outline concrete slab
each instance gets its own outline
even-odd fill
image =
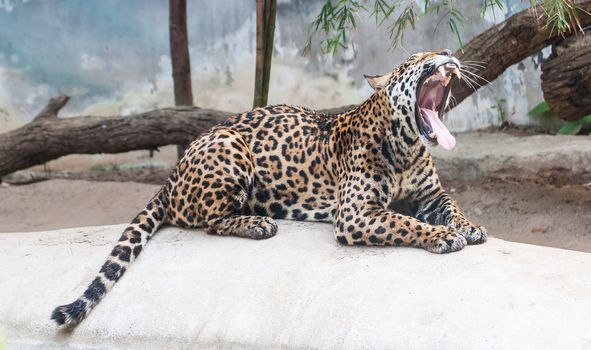
[[[71,333],[60,333],[48,320],[53,307],[74,300],[84,289],[102,263],[124,226],[120,225],[34,233],[0,234],[0,333],[8,349],[117,349],[159,349],[212,348],[235,349],[298,348],[355,349],[591,349],[591,254],[508,242],[492,238],[486,245],[466,247],[463,251],[448,255],[436,255],[414,248],[373,248],[340,246],[333,240],[330,225],[281,221],[277,237],[262,241],[204,235],[202,231],[165,228],[155,237],[123,278],[82,324]]]
[[[500,176],[523,177],[531,176],[543,171],[555,169],[568,171],[569,174],[578,175],[591,173],[591,137],[587,136],[550,135],[514,136],[502,133],[484,133],[472,132],[457,135],[457,145],[451,152],[438,147],[431,149],[438,172],[445,177],[461,180],[471,180],[489,176]]]

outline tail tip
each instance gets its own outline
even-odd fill
[[[51,320],[52,320],[56,322],[58,326],[61,326],[65,324],[66,322],[66,315],[63,310],[64,306],[59,306],[61,307],[57,307],[52,313],[51,316]]]
[[[79,323],[86,315],[86,302],[79,299],[74,302],[70,304],[57,307],[51,314],[51,320],[55,321],[59,327],[61,326]]]

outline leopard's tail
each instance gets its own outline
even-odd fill
[[[164,186],[150,201],[146,206],[133,220],[130,225],[126,228],[97,275],[82,295],[72,303],[57,307],[50,316],[59,326],[74,325],[83,320],[113,286],[125,272],[128,267],[142,251],[143,247],[166,219],[168,200]]]

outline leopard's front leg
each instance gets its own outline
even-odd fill
[[[468,244],[480,244],[486,242],[488,237],[487,230],[483,227],[472,224],[465,216],[455,201],[440,187],[434,192],[427,192],[431,195],[426,195],[418,198],[415,204],[418,209],[415,216],[419,220],[436,225],[443,225],[457,230],[460,234],[466,238]]]
[[[355,184],[341,186],[339,192],[338,207],[335,222],[335,237],[341,244],[356,245],[380,245],[409,246],[419,247],[435,253],[446,253],[461,250],[466,244],[466,239],[455,229],[441,225],[433,225],[422,222],[412,217],[388,211],[382,206],[374,191],[370,190],[359,193],[360,188]]]
[[[468,244],[478,244],[486,242],[488,236],[485,227],[473,225],[465,216],[458,205],[442,187],[431,157],[428,150],[424,150],[422,156],[415,164],[411,172],[410,178],[415,179],[407,184],[408,192],[408,197],[406,198],[410,203],[411,210],[413,216],[422,221],[434,225],[443,225],[456,230],[466,238]]]
[[[377,245],[412,246],[422,248],[435,253],[447,253],[461,250],[467,243],[465,238],[454,229],[446,226],[426,224],[412,217],[391,212],[376,206],[365,203],[358,206],[340,208],[335,221],[335,237],[341,244],[356,245]]]

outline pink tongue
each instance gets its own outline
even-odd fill
[[[440,120],[436,111],[424,108],[420,108],[422,115],[427,117],[432,128],[434,133],[436,133],[437,137],[437,141],[444,149],[449,150],[453,149],[456,145],[456,141],[454,137]]]

